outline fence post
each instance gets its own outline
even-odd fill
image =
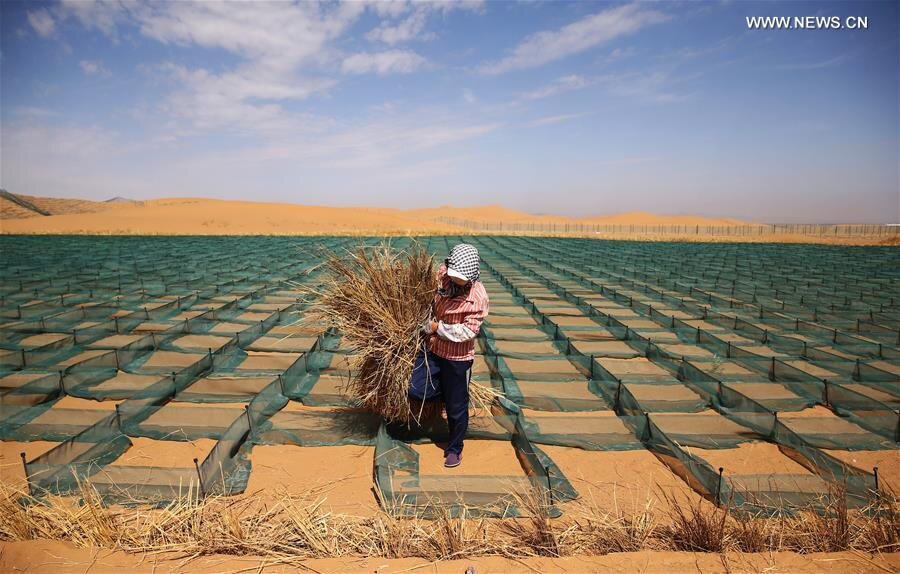
[[[26,455],[24,451],[20,453],[20,457],[22,462],[23,468],[23,473],[26,479],[29,495],[33,496],[32,488],[31,487],[31,482],[28,473]]]
[[[716,492],[716,506],[719,507],[721,506],[721,491],[723,479],[723,474],[724,468],[719,466],[719,473]]]
[[[198,479],[199,489],[201,494],[201,498],[206,498],[206,491],[203,482],[201,472],[199,467],[198,458],[194,457],[193,460],[195,467]]]

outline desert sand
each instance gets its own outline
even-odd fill
[[[28,461],[32,461],[39,456],[49,451],[59,444],[58,442],[44,441],[31,441],[27,442],[11,441],[0,441],[0,482],[18,487],[26,485],[25,474],[21,459],[20,453],[24,452]]]
[[[369,207],[337,207],[184,197],[163,198],[144,201],[95,201],[17,195],[23,206],[5,196],[0,196],[0,233],[13,234],[238,235],[332,235],[433,234],[510,232],[543,235],[571,235],[607,238],[652,240],[805,242],[848,244],[900,244],[900,233],[874,235],[858,226],[838,235],[824,234],[802,227],[760,230],[755,224],[731,218],[715,218],[691,215],[663,215],[641,212],[575,217],[531,214],[495,205],[400,210]],[[587,226],[607,226],[598,230]]]
[[[664,511],[670,506],[662,493],[676,498],[680,502],[697,502],[701,497],[648,450],[619,451],[590,451],[569,447],[545,445],[541,447],[553,460],[579,493],[580,497],[566,505],[576,507],[596,507],[607,513],[631,515],[637,514],[651,508],[657,511]]]
[[[18,542],[0,542],[0,571],[69,574],[128,572],[162,574],[188,571],[202,573],[229,573],[256,572],[261,574],[290,573],[369,573],[388,574],[406,572],[425,574],[460,574],[473,565],[478,573],[505,574],[525,572],[544,572],[550,574],[581,572],[642,572],[648,574],[668,574],[672,572],[707,572],[713,574],[736,572],[796,572],[802,574],[890,572],[900,570],[900,554],[886,554],[874,557],[849,552],[805,554],[782,552],[759,554],[728,553],[723,555],[686,552],[645,551],[588,557],[510,559],[495,557],[433,561],[415,558],[397,559],[350,557],[340,558],[281,561],[251,556],[238,557],[225,555],[186,556],[173,553],[131,554],[94,548],[79,548],[70,543],[42,540]]]
[[[6,232],[109,232],[111,227],[136,233],[317,233],[356,232],[362,229],[385,232],[459,229],[448,221],[457,220],[479,224],[569,224],[701,226],[735,226],[748,224],[737,219],[682,215],[664,215],[642,212],[633,212],[576,218],[557,215],[536,215],[496,205],[465,207],[444,206],[435,208],[403,210],[399,209],[364,207],[336,207],[184,197],[163,198],[144,201],[101,202],[85,200],[26,196],[17,196],[35,209],[29,209],[0,196],[0,216]]]
[[[282,492],[299,496],[311,496],[315,499],[322,500],[325,507],[334,512],[364,516],[376,513],[379,509],[372,482],[374,447],[349,445],[339,446],[305,447],[289,445],[268,446],[256,445],[251,452],[252,470],[246,492],[250,495],[258,493],[265,497]]]

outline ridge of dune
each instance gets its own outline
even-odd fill
[[[684,215],[670,216],[639,212],[577,218],[555,215],[534,215],[495,204],[465,207],[442,206],[434,208],[404,209],[371,207],[344,207],[190,197],[169,197],[140,201],[102,202],[28,196],[22,197],[52,214],[38,217],[8,201],[0,214],[0,231],[6,233],[175,234],[288,234],[457,232],[466,229],[466,223],[544,224],[681,225],[725,226],[745,224],[737,220]]]
[[[35,206],[53,215],[57,215],[103,211],[115,206],[102,201],[34,196],[19,194],[14,194],[29,202]]]

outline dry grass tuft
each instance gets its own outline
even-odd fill
[[[412,408],[408,395],[408,387],[416,357],[421,352],[427,352],[425,341],[420,334],[420,328],[430,315],[432,302],[437,286],[433,259],[420,244],[414,243],[408,250],[399,251],[386,244],[375,247],[362,247],[342,258],[335,254],[326,254],[325,282],[309,292],[317,299],[308,318],[336,326],[353,351],[349,359],[352,375],[345,389],[361,406],[382,416],[388,421],[411,422],[433,413],[434,409]],[[469,388],[472,406],[484,408],[499,394],[473,382]]]
[[[251,555],[279,559],[373,556],[388,558],[414,557],[434,560],[494,555],[515,558],[590,555],[644,550],[737,551],[759,552],[787,550],[804,553],[852,550],[877,553],[900,550],[900,530],[895,499],[881,498],[868,509],[848,510],[835,492],[822,502],[832,507],[823,514],[807,512],[770,518],[754,516],[736,518],[710,504],[680,503],[668,510],[670,520],[660,524],[649,506],[636,516],[615,515],[594,504],[580,504],[561,518],[552,519],[545,493],[538,489],[514,495],[523,518],[473,519],[467,511],[452,515],[448,510],[430,520],[380,513],[367,518],[330,513],[318,499],[279,492],[265,505],[256,495],[198,498],[190,493],[162,508],[106,506],[89,483],[82,484],[76,497],[32,497],[22,488],[0,482],[0,540],[47,539],[65,541],[81,547],[93,547],[137,553],[166,552],[191,556],[210,554]]]
[[[711,552],[720,553],[726,551],[732,546],[733,535],[734,530],[729,522],[729,516],[726,510],[717,508],[703,499],[699,499],[695,502],[690,501],[680,502],[675,494],[662,491],[662,495],[670,508],[669,517],[671,521],[664,529],[664,535],[669,539],[676,550],[699,552]]]

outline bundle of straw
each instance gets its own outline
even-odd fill
[[[315,290],[317,300],[308,317],[314,321],[324,321],[336,327],[353,352],[349,360],[351,375],[345,391],[363,407],[377,413],[390,422],[419,421],[424,411],[411,408],[408,391],[415,360],[420,351],[427,352],[426,342],[420,333],[420,326],[430,317],[432,301],[436,290],[436,272],[432,257],[416,242],[406,251],[399,251],[386,244],[375,247],[361,247],[343,257],[331,253],[326,255],[326,270],[324,282]],[[497,396],[495,392],[472,382],[470,389],[471,402],[477,408],[484,408]]]

